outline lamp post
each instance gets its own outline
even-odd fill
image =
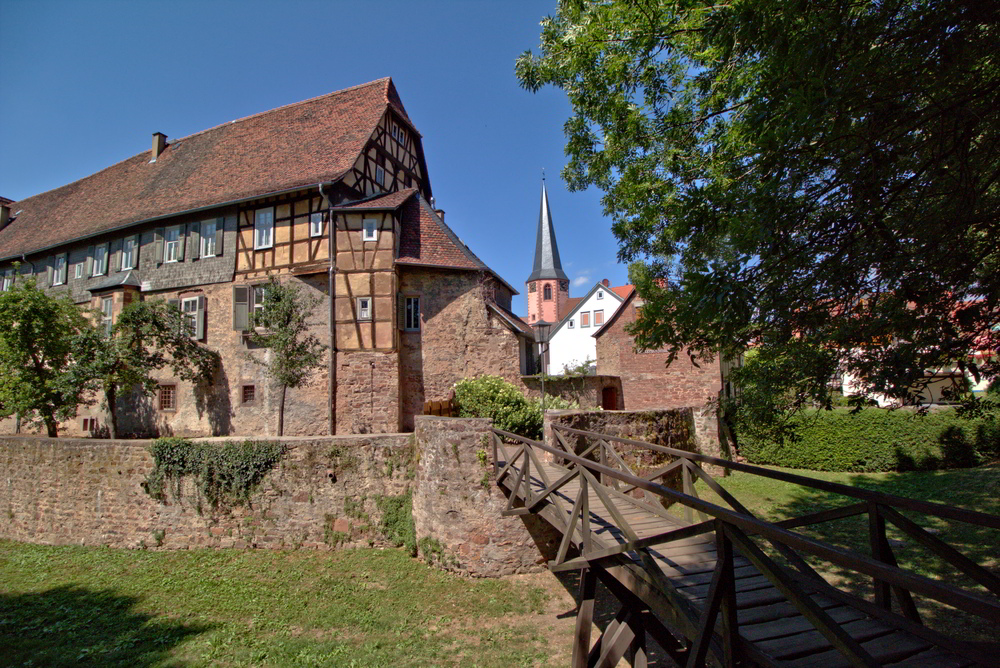
[[[552,325],[553,324],[541,319],[533,325],[536,341],[539,345],[539,354],[541,366],[541,409],[544,417],[545,407],[545,377],[547,372],[546,368],[547,366],[545,356],[548,350],[548,341]]]

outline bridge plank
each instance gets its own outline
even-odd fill
[[[798,634],[813,629],[812,625],[808,620],[801,616],[795,608],[789,604],[790,609],[794,614],[786,617],[769,619],[760,623],[748,624],[743,623],[741,617],[740,634],[746,639],[754,642],[773,639]],[[864,614],[850,607],[841,605],[842,606],[826,609],[827,614],[835,621],[842,624],[866,618]]]
[[[862,642],[861,646],[883,665],[900,662],[911,659],[916,655],[924,652],[932,647],[928,642],[901,631],[893,632]],[[848,668],[852,665],[847,659],[834,650],[806,657],[799,661],[793,661],[788,664],[797,668]],[[939,666],[946,661],[947,654],[936,654],[937,658],[934,662],[918,663],[910,664],[924,668],[930,666]]]
[[[757,647],[770,656],[784,660],[794,659],[831,650],[832,646],[827,638],[810,625],[809,629],[800,633],[775,639],[767,640],[756,643]],[[857,641],[861,642],[889,634],[894,631],[891,627],[880,621],[868,619],[862,619],[840,625],[841,629]],[[924,642],[924,647],[930,646]]]

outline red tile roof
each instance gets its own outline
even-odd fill
[[[342,212],[372,210],[396,210],[401,205],[412,195],[418,191],[414,188],[410,188],[389,193],[375,195],[365,199],[351,202],[334,208],[334,212]]]
[[[433,210],[423,197],[407,200],[403,207],[403,224],[401,235],[399,256],[397,262],[401,264],[426,265],[490,271],[488,267],[465,245]]]
[[[610,289],[618,295],[624,299],[627,299],[635,289],[633,285],[622,285],[624,286],[611,287]]]
[[[0,232],[0,259],[54,247],[78,238],[90,236],[143,221],[336,180],[351,167],[388,107],[407,118],[391,79],[385,78],[240,119],[170,142],[153,164],[149,150],[66,186],[18,201],[12,207],[18,218]]]
[[[582,297],[575,298],[568,298],[565,304],[565,308],[564,309],[567,314],[573,311],[576,307],[584,298]]]

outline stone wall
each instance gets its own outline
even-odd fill
[[[487,576],[525,572],[538,569],[546,556],[553,555],[558,545],[558,536],[548,524],[534,516],[501,517],[508,501],[496,485],[493,473],[492,451],[487,435],[491,420],[471,418],[462,419],[418,416],[415,421],[415,437],[418,450],[417,481],[413,498],[413,515],[422,553],[441,562],[450,569],[476,576]]]
[[[341,543],[364,544],[381,539],[373,527],[380,521],[377,498],[404,494],[410,489],[411,435],[352,437],[282,439],[289,451],[252,496],[250,506],[214,512],[198,494],[191,479],[183,479],[180,498],[168,491],[166,504],[151,498],[141,486],[153,465],[146,441],[122,441],[20,437],[0,437],[0,509],[6,516],[0,527],[2,538],[49,544],[103,545],[126,548],[155,547],[182,549],[196,547],[329,548]]]
[[[557,396],[567,400],[577,402],[581,409],[601,408],[603,404],[603,395],[605,388],[612,388],[615,405],[607,408],[614,409],[621,409],[621,379],[616,376],[608,376],[594,375],[592,376],[551,376],[545,378],[545,395],[550,396]],[[528,388],[528,396],[541,397],[541,382],[538,376],[523,376],[521,381]]]

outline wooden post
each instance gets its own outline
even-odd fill
[[[894,561],[891,556],[891,549],[886,538],[886,527],[885,520],[876,502],[869,502],[868,506],[870,547],[873,558],[884,563]],[[875,604],[881,608],[887,610],[891,610],[890,585],[874,576],[873,580]]]
[[[572,668],[587,668],[590,649],[590,640],[594,617],[594,608],[597,577],[592,568],[583,568],[580,572],[579,590],[580,596],[578,607],[571,664]]]

